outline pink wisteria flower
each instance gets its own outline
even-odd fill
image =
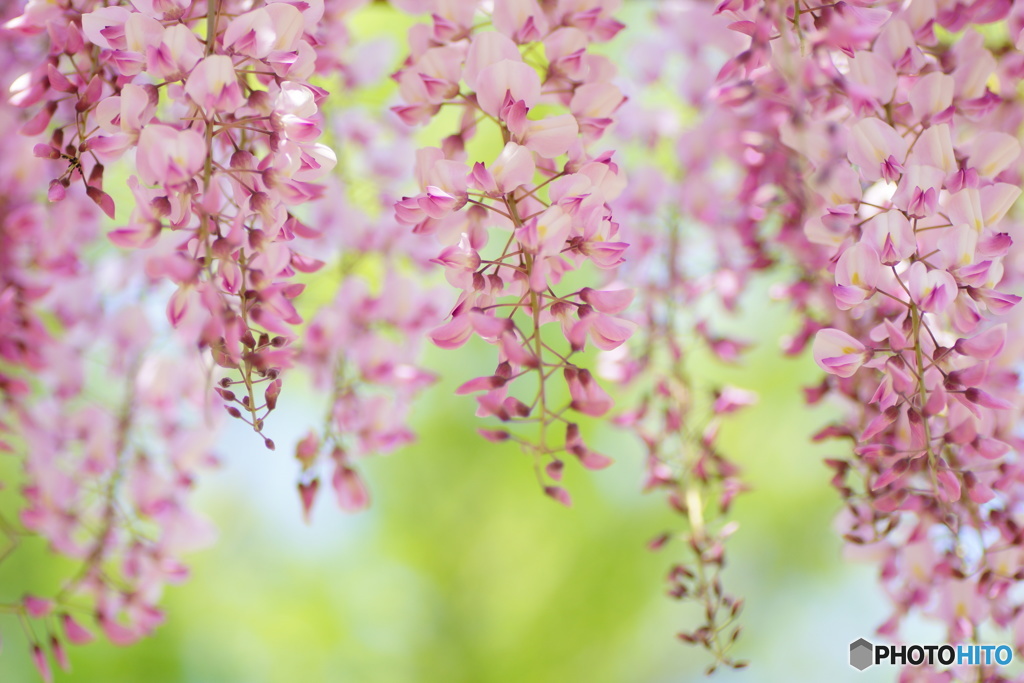
[[[870,354],[866,346],[850,335],[840,330],[834,329],[819,330],[815,337],[812,353],[815,360],[825,371],[843,378],[852,377],[868,358]]]

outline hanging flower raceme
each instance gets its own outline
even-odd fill
[[[69,669],[66,645],[84,645],[100,634],[115,645],[129,645],[150,634],[165,620],[160,602],[165,585],[183,582],[190,574],[181,557],[210,543],[215,535],[212,526],[189,506],[196,475],[214,463],[211,453],[214,431],[201,413],[190,415],[171,409],[183,398],[204,405],[204,367],[187,361],[188,351],[180,346],[172,353],[153,354],[148,348],[153,333],[140,306],[125,306],[109,319],[97,316],[87,324],[80,322],[66,328],[60,341],[51,345],[52,353],[75,354],[85,363],[102,364],[109,370],[103,383],[107,392],[117,390],[108,402],[85,401],[86,392],[98,392],[97,382],[85,380],[74,392],[61,395],[59,381],[82,367],[49,368],[42,378],[39,397],[17,410],[18,428],[12,432],[16,451],[26,450],[22,508],[17,520],[2,521],[12,554],[19,551],[22,543],[38,536],[46,541],[50,549],[76,563],[51,593],[25,595],[20,602],[4,606],[23,620],[44,680],[50,656],[64,669]],[[63,416],[55,425],[54,414]]]
[[[196,343],[211,350],[219,365],[239,370],[240,380],[224,379],[220,389],[232,415],[243,415],[258,431],[280,392],[279,371],[291,364],[291,328],[299,319],[290,302],[302,287],[288,282],[296,271],[314,271],[320,264],[295,248],[294,238],[314,236],[291,212],[323,191],[313,182],[331,169],[334,153],[316,142],[323,91],[306,83],[314,68],[313,37],[319,16],[315,4],[270,3],[256,8],[228,2],[30,3],[4,32],[4,48],[22,50],[4,63],[24,63],[41,37],[48,40],[46,60],[10,85],[11,103],[30,113],[19,118],[4,101],[0,114],[7,127],[29,136],[48,135],[31,153],[15,140],[1,157],[19,168],[4,174],[0,327],[4,329],[3,449],[26,454],[19,518],[0,519],[5,559],[18,554],[25,541],[37,536],[78,567],[50,592],[30,595],[3,608],[22,619],[39,673],[49,681],[52,662],[69,667],[67,645],[85,644],[100,634],[122,646],[151,633],[164,620],[159,604],[163,586],[188,576],[179,556],[210,541],[210,526],[187,506],[197,472],[212,461],[209,453],[216,422],[208,412],[208,368],[194,354]],[[81,257],[98,234],[94,204],[114,218],[114,200],[103,188],[105,164],[133,158],[136,175],[127,182],[137,201],[128,225],[108,235],[118,247],[145,248],[95,265]],[[178,287],[165,310],[182,343],[152,351],[152,287],[169,279]],[[40,174],[50,172],[49,207],[33,205]],[[245,383],[245,395],[235,400],[229,385]],[[91,376],[97,366],[105,369],[102,382]]]
[[[434,235],[443,247],[435,259],[460,294],[449,321],[430,335],[438,346],[454,350],[476,336],[498,347],[498,362],[492,374],[467,380],[457,391],[478,394],[478,416],[496,418],[505,424],[537,424],[537,435],[507,428],[480,430],[490,441],[516,440],[535,456],[537,477],[548,496],[568,505],[569,494],[559,486],[565,452],[593,470],[607,465],[611,460],[590,450],[579,433],[580,416],[605,416],[613,402],[579,357],[589,345],[605,351],[619,347],[631,334],[635,326],[619,316],[630,296],[580,286],[575,271],[588,264],[607,270],[621,264],[626,247],[608,205],[622,192],[625,180],[610,152],[590,152],[612,120],[624,97],[610,81],[615,70],[609,59],[586,52],[589,44],[610,39],[623,26],[610,15],[615,3],[594,1],[540,4],[513,0],[494,3],[491,15],[482,14],[477,3],[419,3],[414,9],[432,11],[432,23],[416,25],[408,35],[412,52],[396,76],[404,103],[394,111],[409,125],[424,125],[442,112],[457,111],[455,125],[440,146],[418,150],[416,168],[421,193],[403,198],[395,205],[397,219],[418,234]]]
[[[698,604],[703,619],[679,634],[680,640],[706,648],[714,658],[709,671],[721,666],[744,667],[729,650],[741,632],[736,623],[743,601],[725,592],[722,581],[726,541],[738,526],[727,518],[734,498],[744,489],[738,469],[717,447],[717,440],[730,415],[755,401],[757,396],[738,387],[706,385],[698,370],[710,355],[723,363],[735,363],[747,343],[713,331],[705,311],[736,311],[739,295],[760,263],[743,244],[748,228],[744,206],[733,199],[740,147],[734,140],[735,115],[712,100],[701,86],[712,82],[723,60],[741,42],[727,27],[728,22],[698,5],[664,3],[651,20],[657,31],[634,39],[628,51],[626,87],[633,89],[614,134],[622,143],[633,180],[613,205],[631,247],[631,259],[616,270],[616,279],[636,287],[637,299],[627,316],[639,326],[631,342],[602,355],[602,376],[631,388],[614,421],[637,436],[646,454],[645,490],[664,494],[669,508],[679,517],[678,528],[658,535],[648,546],[671,553],[676,559],[667,576],[669,596]],[[667,111],[662,101],[647,103],[644,93],[680,87],[681,108]],[[680,123],[685,107],[700,113],[693,127]],[[659,150],[671,149],[667,162],[659,159]]]
[[[334,187],[318,208],[316,223],[324,228],[317,243],[318,253],[340,253],[341,283],[333,300],[316,312],[299,342],[298,362],[310,369],[316,386],[328,396],[328,409],[321,429],[313,429],[298,443],[295,454],[301,470],[297,489],[308,519],[323,482],[329,482],[339,507],[352,513],[368,506],[371,495],[358,470],[358,462],[367,456],[386,454],[415,440],[409,424],[409,409],[420,392],[435,381],[435,375],[423,368],[420,359],[422,342],[444,312],[439,308],[440,292],[424,285],[427,270],[433,270],[424,240],[393,220],[390,209],[396,197],[391,188],[407,184],[399,150],[415,151],[407,127],[399,122],[381,123],[368,112],[353,108],[332,117],[337,138],[346,141],[338,167],[346,187]],[[364,186],[376,189],[367,208],[351,197]]]
[[[1015,354],[1006,344],[1019,335],[1017,251],[1008,214],[1020,191],[1016,74],[1021,57],[1012,44],[988,46],[973,28],[954,43],[940,33],[1006,19],[1009,5],[961,4],[953,12],[917,2],[865,8],[842,4],[791,12],[767,3],[726,3],[719,7],[751,38],[750,47],[722,69],[720,93],[739,110],[773,104],[778,137],[792,150],[789,165],[807,186],[802,207],[804,245],[791,228],[787,242],[806,275],[787,291],[808,318],[793,352],[812,339],[812,357],[832,378],[807,393],[811,401],[834,395],[847,407],[847,419],[822,431],[818,438],[848,438],[854,456],[830,461],[836,472],[834,483],[848,503],[839,524],[854,553],[882,562],[882,577],[896,609],[879,631],[893,638],[903,617],[917,611],[947,624],[949,642],[971,641],[984,624],[1015,629],[1020,643],[1019,602],[1011,589],[1018,581],[1020,490],[1017,461],[1022,442],[1015,428],[1021,412]],[[930,672],[928,680],[948,680],[948,673]],[[1005,680],[998,672],[985,670],[986,680]],[[951,675],[978,677],[962,666]]]
[[[83,645],[100,635],[117,644],[127,644],[149,634],[164,619],[159,603],[164,584],[181,582],[189,573],[180,556],[210,540],[209,525],[187,506],[196,473],[210,463],[211,429],[201,412],[183,411],[177,401],[185,400],[200,408],[205,404],[203,369],[180,346],[165,344],[158,355],[150,350],[154,330],[147,317],[148,288],[131,275],[134,270],[84,256],[100,234],[95,197],[79,186],[68,187],[57,204],[37,203],[45,192],[47,176],[65,161],[32,158],[30,139],[8,135],[0,144],[0,353],[0,401],[4,416],[0,424],[0,451],[20,457],[24,471],[0,485],[5,510],[17,507],[17,515],[0,515],[1,563],[17,558],[43,541],[52,552],[70,560],[49,574],[53,584],[38,583],[0,610],[21,620],[35,664],[44,680],[51,680],[51,661],[67,670],[70,666],[69,645]],[[0,122],[10,131],[24,124],[23,114],[2,101]],[[4,63],[19,64],[11,34],[2,32]]]
[[[299,317],[291,301],[303,290],[291,276],[317,267],[296,241],[314,233],[293,215],[293,207],[321,196],[322,188],[315,184],[335,163],[334,153],[320,142],[319,104],[327,93],[307,82],[316,67],[316,26],[323,13],[323,1],[250,3],[231,0],[114,3],[31,2],[7,27],[29,36],[42,33],[49,39],[46,61],[17,80],[11,89],[14,105],[39,111],[21,130],[25,135],[49,134],[48,142],[36,145],[36,155],[62,162],[64,169],[50,185],[50,200],[60,200],[71,183],[82,183],[89,196],[113,219],[115,201],[103,189],[104,167],[133,150],[135,174],[127,181],[137,201],[127,224],[108,235],[118,247],[147,249],[149,277],[176,285],[167,307],[167,319],[212,352],[218,364],[235,372],[218,387],[229,413],[262,431],[265,417],[274,409],[281,385],[279,374],[292,364],[294,352],[289,348]],[[241,385],[240,398],[231,387]]]

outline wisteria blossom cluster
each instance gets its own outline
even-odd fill
[[[265,418],[274,408],[281,389],[280,372],[292,364],[293,326],[301,321],[292,303],[303,287],[291,279],[296,272],[313,272],[322,264],[294,244],[316,233],[294,216],[292,208],[318,198],[324,189],[314,182],[329,172],[337,160],[332,150],[317,141],[321,134],[318,109],[327,92],[308,83],[318,64],[316,26],[324,14],[323,2],[235,2],[231,0],[138,2],[31,2],[7,27],[27,35],[46,34],[47,56],[12,85],[11,103],[37,112],[20,130],[26,135],[48,134],[48,142],[37,144],[35,155],[62,162],[49,190],[50,201],[61,201],[71,183],[81,183],[87,193],[111,218],[115,217],[114,199],[103,190],[105,168],[129,152],[135,153],[129,185],[136,200],[127,224],[109,233],[110,240],[124,248],[147,248],[146,275],[171,282],[176,286],[167,303],[167,318],[213,352],[218,365],[236,371],[218,387],[228,412],[262,433]]]
[[[394,110],[408,125],[423,125],[446,114],[443,144],[418,150],[415,169],[421,193],[403,198],[395,205],[397,220],[419,234],[432,235],[444,246],[436,258],[450,284],[460,292],[448,322],[430,333],[435,344],[453,350],[476,336],[497,347],[498,361],[492,374],[467,380],[458,393],[479,393],[477,416],[498,418],[502,423],[538,425],[536,432],[484,428],[480,433],[493,442],[516,440],[534,456],[536,475],[546,494],[568,506],[571,495],[560,485],[565,454],[574,456],[588,469],[605,468],[612,460],[585,445],[577,416],[601,417],[611,409],[612,400],[580,358],[588,343],[607,351],[619,346],[632,334],[633,324],[618,316],[634,298],[630,289],[594,289],[572,273],[587,266],[610,270],[622,262],[626,248],[608,204],[620,195],[626,180],[610,152],[593,152],[624,98],[612,80],[616,70],[608,58],[588,52],[590,45],[613,38],[624,26],[614,18],[615,3],[589,0],[548,3],[510,0],[483,7],[483,3],[413,3],[415,11],[431,10],[432,23],[416,25],[409,33],[410,54],[395,76],[404,103]]]
[[[5,63],[24,72],[11,86],[2,111],[5,127],[23,134],[4,148],[2,314],[4,336],[4,450],[25,455],[20,519],[3,520],[5,559],[31,537],[43,537],[53,551],[74,560],[79,568],[52,591],[43,585],[4,609],[20,619],[42,677],[50,680],[51,660],[68,669],[67,643],[86,644],[98,630],[115,644],[128,644],[150,633],[164,618],[158,605],[163,585],[188,576],[179,555],[209,542],[213,531],[187,504],[199,468],[210,463],[217,421],[210,412],[212,362],[240,371],[217,387],[233,416],[243,415],[259,432],[280,391],[279,372],[292,362],[288,344],[299,319],[290,302],[302,287],[287,280],[297,271],[313,271],[323,264],[290,248],[287,242],[310,231],[291,214],[291,208],[315,199],[322,190],[311,182],[331,169],[334,154],[319,142],[318,105],[326,93],[306,82],[317,62],[316,50],[332,46],[310,37],[322,12],[307,3],[252,6],[177,2],[119,4],[31,2],[4,27]],[[141,250],[119,258],[86,259],[99,233],[98,208],[112,218],[119,214],[104,187],[105,169],[124,157],[133,158],[128,185],[136,200],[129,224],[108,233],[114,245]],[[175,343],[155,345],[154,305],[178,331]],[[177,286],[168,302],[159,292],[166,280]],[[197,344],[213,352],[206,360],[189,350]],[[241,399],[232,397],[232,384],[246,385]],[[35,201],[41,184],[50,207]]]
[[[1024,57],[1015,47],[1021,20],[1008,16],[1011,4],[914,2],[902,4],[804,6],[724,2],[718,9],[733,20],[735,29],[750,36],[749,48],[735,56],[719,75],[719,97],[740,111],[755,107],[776,126],[772,136],[792,152],[774,190],[762,185],[782,205],[788,204],[785,247],[804,275],[786,290],[807,319],[794,350],[813,337],[812,356],[831,378],[807,392],[811,402],[834,396],[845,405],[846,420],[819,433],[818,437],[845,439],[853,456],[830,461],[846,505],[839,524],[855,555],[876,560],[895,611],[879,632],[895,639],[901,619],[915,611],[944,622],[950,642],[977,642],[985,625],[1014,629],[1021,644],[1021,607],[1014,586],[1020,579],[1019,376],[1007,341],[1019,338],[1015,227],[1006,215],[1020,194],[1017,83]],[[951,680],[969,676],[1004,681],[999,672],[966,670],[915,671],[913,680]],[[974,27],[1008,20],[1011,36],[989,33],[989,42]]]
[[[69,187],[61,203],[48,207],[34,200],[52,172],[62,172],[59,163],[33,158],[30,138],[8,135],[0,145],[0,331],[0,404],[0,452],[27,455],[20,477],[1,486],[20,485],[23,502],[17,517],[0,516],[0,565],[38,536],[53,550],[73,561],[59,586],[36,584],[16,602],[0,604],[0,611],[15,615],[22,625],[36,666],[45,680],[51,680],[51,660],[66,670],[71,664],[67,646],[89,643],[100,633],[116,644],[129,644],[146,635],[164,620],[159,601],[164,584],[180,582],[188,575],[180,555],[212,541],[212,527],[188,505],[197,472],[210,464],[215,422],[202,414],[207,395],[203,368],[174,342],[152,350],[159,325],[151,322],[151,287],[137,284],[142,262],[89,261],[83,255],[99,236],[99,211],[83,187]],[[4,102],[0,107],[0,122],[8,131],[20,127],[19,113]],[[24,56],[10,51],[4,35],[4,63],[18,64]],[[138,296],[117,296],[122,287]]]

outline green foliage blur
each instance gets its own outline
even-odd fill
[[[699,680],[710,657],[676,640],[675,632],[694,627],[700,615],[664,595],[664,577],[682,550],[671,543],[657,553],[645,549],[648,540],[680,524],[659,495],[642,495],[642,448],[626,434],[604,425],[590,441],[617,463],[595,474],[568,463],[566,480],[575,505],[567,510],[540,494],[528,459],[514,447],[495,446],[476,436],[473,398],[453,396],[454,388],[487,365],[490,350],[477,345],[474,359],[431,349],[428,364],[444,372],[444,380],[423,395],[413,417],[420,442],[393,454],[360,463],[374,496],[370,512],[345,517],[323,491],[309,527],[302,522],[290,449],[325,407],[306,378],[296,377],[287,385],[271,429],[279,450],[268,453],[259,438],[233,424],[220,448],[225,466],[199,485],[199,505],[221,530],[217,546],[191,557],[192,579],[166,592],[167,621],[152,638],[126,650],[103,643],[71,649],[73,673],[56,673],[56,680],[74,683],[653,683]],[[808,358],[782,359],[777,340],[793,327],[785,302],[771,302],[766,281],[748,291],[740,317],[727,323],[756,344],[741,367],[724,367],[701,356],[692,369],[698,380],[735,384],[759,392],[760,402],[726,423],[721,436],[725,452],[740,464],[752,489],[733,507],[741,528],[730,540],[726,590],[747,598],[738,656],[753,662],[747,671],[719,673],[719,681],[886,681],[882,671],[854,672],[846,662],[848,643],[871,632],[887,616],[870,568],[845,565],[831,524],[839,505],[821,458],[838,453],[808,440],[835,408],[806,408],[800,387],[816,382],[819,374]],[[0,600],[50,584],[61,569],[41,547],[31,547],[0,567]],[[0,614],[0,683],[36,681],[18,621]],[[356,36],[390,35],[401,42],[409,22],[376,3],[357,17]],[[329,301],[329,283],[314,283],[311,299]],[[382,103],[391,93],[386,87],[364,95],[369,103]],[[9,482],[12,464],[5,463],[0,478]]]

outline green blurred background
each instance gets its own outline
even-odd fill
[[[483,346],[472,347],[475,359],[431,349],[428,366],[447,369],[445,379],[422,395],[413,416],[420,442],[388,456],[364,461],[361,468],[372,488],[372,510],[350,517],[336,510],[328,494],[318,501],[312,526],[303,524],[294,479],[293,445],[325,407],[306,377],[291,378],[271,427],[278,449],[270,453],[253,434],[231,423],[221,445],[225,466],[201,482],[197,503],[221,530],[218,545],[191,558],[192,580],[166,591],[167,623],[151,638],[127,650],[101,643],[71,650],[73,673],[56,673],[57,681],[109,683],[480,682],[674,682],[698,680],[709,661],[705,653],[676,641],[674,633],[695,627],[698,614],[664,595],[664,578],[677,548],[648,552],[645,542],[676,524],[659,496],[642,496],[642,450],[627,435],[605,426],[591,441],[617,461],[612,468],[591,474],[569,466],[566,481],[575,501],[568,510],[540,494],[528,460],[514,448],[491,445],[476,435],[473,398],[452,395],[475,363],[483,372],[491,356]],[[736,331],[758,343],[741,368],[726,368],[704,360],[693,369],[699,380],[731,383],[758,391],[761,401],[728,421],[720,436],[725,452],[742,466],[753,490],[737,500],[733,512],[741,527],[731,540],[725,580],[729,591],[747,598],[737,656],[752,661],[749,670],[717,674],[720,681],[890,681],[877,669],[859,674],[847,665],[848,642],[870,633],[888,615],[871,567],[845,564],[831,524],[839,505],[821,458],[838,454],[808,439],[828,418],[828,408],[807,409],[800,388],[820,377],[810,359],[782,360],[776,341],[792,327],[785,302],[770,302],[766,281],[750,289]],[[9,599],[52,575],[56,569],[40,548],[30,548],[0,570],[0,598]],[[0,617],[0,683],[36,680],[17,621]],[[356,18],[356,38],[389,35],[400,41],[409,22],[375,4]],[[631,5],[629,23],[642,25],[650,3]],[[380,89],[368,97],[381,100],[389,94]]]

